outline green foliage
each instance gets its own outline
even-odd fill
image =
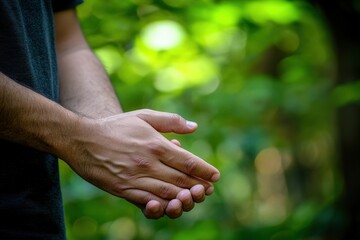
[[[184,136],[166,135],[180,140],[183,146],[219,168],[222,174],[221,180],[215,184],[215,193],[179,219],[173,220],[165,218],[156,221],[145,219],[139,209],[127,202],[104,193],[82,180],[65,165],[61,164],[64,200],[69,240],[96,239],[116,240],[125,239],[187,240],[238,239],[325,239],[328,234],[341,228],[343,220],[335,204],[341,192],[342,183],[337,170],[334,123],[334,103],[341,104],[360,100],[352,87],[346,86],[333,90],[334,60],[329,36],[320,14],[305,1],[282,1],[148,0],[97,1],[88,0],[79,7],[79,14],[86,37],[107,70],[123,106],[126,111],[147,108],[178,113],[199,123],[199,128],[196,133]]]

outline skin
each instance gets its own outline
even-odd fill
[[[81,177],[110,194],[123,198],[139,207],[147,218],[157,219],[165,215],[171,218],[180,217],[184,211],[190,211],[196,203],[204,201],[206,196],[213,192],[213,185],[220,177],[219,171],[202,159],[182,148],[177,140],[168,141],[161,133],[170,132],[185,134],[194,132],[198,126],[194,123],[186,120],[177,114],[155,111],[146,109],[124,113],[103,67],[89,47],[83,35],[74,9],[55,14],[55,24],[60,83],[60,105],[21,85],[0,73],[0,138],[26,145],[55,155],[64,161]]]

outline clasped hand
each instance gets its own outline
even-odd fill
[[[182,148],[176,140],[170,141],[161,134],[167,132],[182,134],[190,133],[196,130],[197,124],[188,121],[176,114],[160,112],[151,110],[139,110],[100,119],[91,119],[83,118],[74,129],[74,133],[69,142],[71,150],[66,153],[63,158],[81,177],[103,190],[116,196],[123,198],[139,207],[147,218],[160,218],[165,214],[171,218],[177,218],[185,211],[189,211],[194,207],[194,203],[203,201],[206,195],[210,195],[213,191],[213,183],[219,179],[220,175],[219,171],[207,162]]]

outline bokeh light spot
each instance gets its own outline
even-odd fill
[[[142,34],[142,38],[145,44],[149,47],[156,50],[165,50],[173,48],[179,45],[184,40],[185,36],[185,32],[182,26],[174,21],[167,20],[163,20],[148,24],[143,30]]]

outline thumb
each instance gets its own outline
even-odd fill
[[[164,133],[172,132],[177,133],[189,133],[194,132],[197,128],[197,123],[190,121],[185,119],[179,115],[174,113],[170,113],[162,112],[151,110],[145,109],[147,110],[139,110],[136,115],[141,119],[145,121],[158,131]]]

